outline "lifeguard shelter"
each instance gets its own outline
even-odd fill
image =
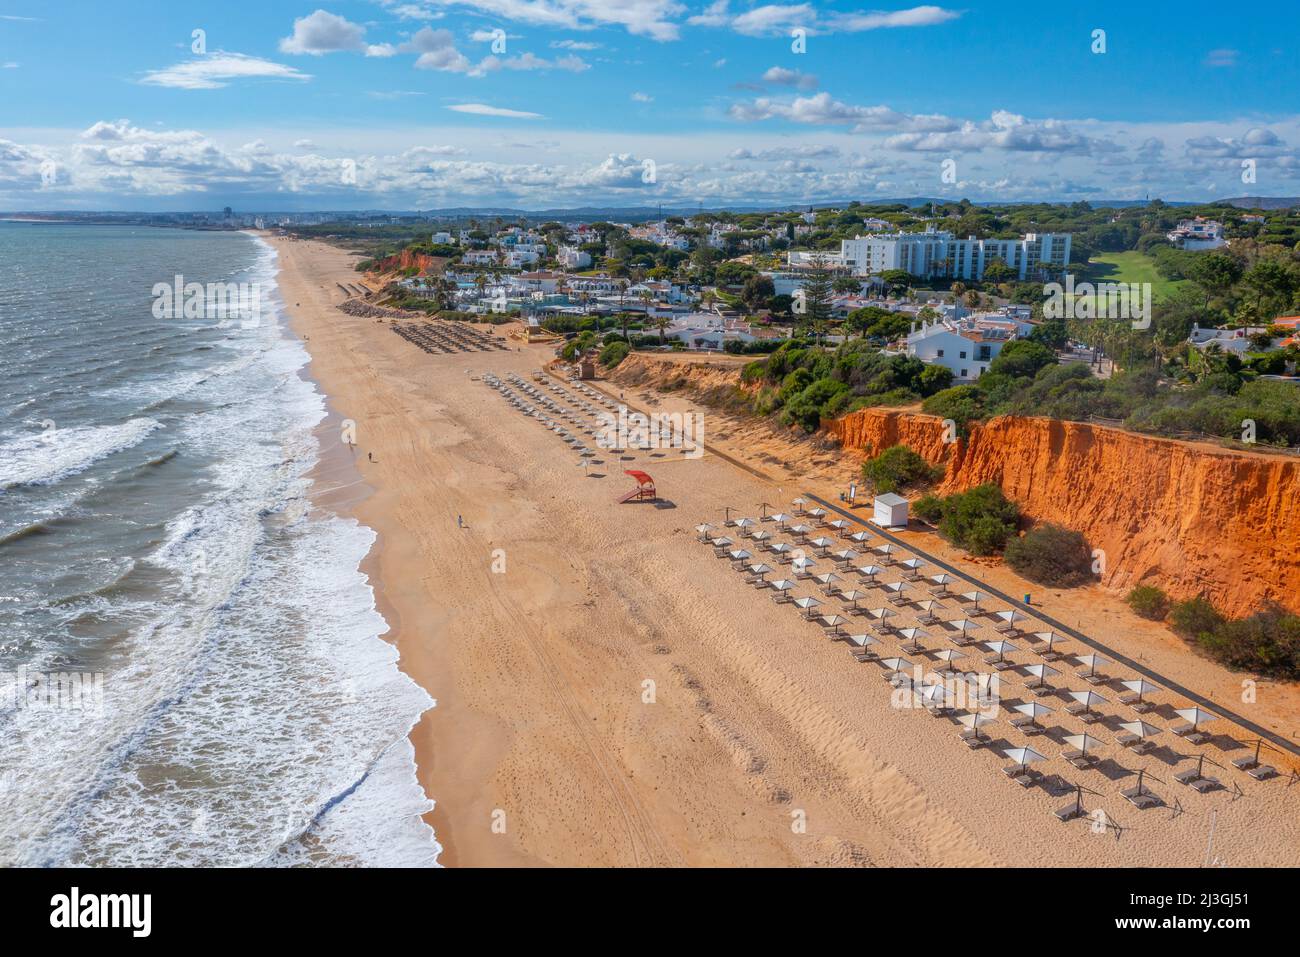
[[[906,528],[908,521],[908,500],[894,493],[887,493],[875,496],[873,523],[880,527],[887,528]]]

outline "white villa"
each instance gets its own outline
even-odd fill
[[[1204,250],[1220,248],[1226,244],[1223,234],[1224,228],[1220,222],[1206,219],[1202,216],[1191,220],[1181,220],[1173,230],[1166,234],[1166,238],[1177,247],[1186,250]]]
[[[583,269],[591,266],[592,259],[589,253],[575,247],[566,245],[558,247],[557,260],[559,265],[568,270]]]
[[[927,363],[941,365],[951,370],[955,380],[968,382],[979,378],[1006,343],[1016,339],[1020,334],[1016,320],[1009,318],[958,319],[913,324],[913,330],[905,339],[906,354],[918,358]]]

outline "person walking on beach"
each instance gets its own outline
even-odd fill
[[[368,460],[373,463],[373,454],[372,452],[368,452]]]
[[[459,513],[457,517],[457,522],[458,528],[463,528],[463,522],[462,517]]]

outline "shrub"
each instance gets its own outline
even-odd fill
[[[623,340],[611,342],[604,347],[599,355],[598,360],[601,365],[611,368],[616,367],[630,353],[630,346]]]
[[[1148,585],[1139,585],[1132,589],[1126,597],[1127,602],[1137,615],[1149,620],[1161,621],[1168,615],[1170,608],[1170,600],[1164,591],[1157,587]]]
[[[1008,343],[990,363],[988,371],[997,374],[1005,374],[1015,377],[1033,378],[1041,368],[1056,364],[1056,357],[1052,350],[1041,343],[1027,339],[1018,339]]]
[[[918,390],[922,396],[928,397],[947,389],[951,386],[953,377],[952,371],[944,366],[936,365],[927,365],[923,371],[918,375],[916,382]]]
[[[977,555],[987,555],[999,550],[1016,530],[1019,514],[1019,506],[1006,498],[998,486],[987,484],[950,496],[943,501],[939,530],[943,537]]]
[[[1249,669],[1265,674],[1292,679],[1300,677],[1300,617],[1273,609],[1266,609],[1246,619],[1222,622],[1213,632],[1202,632],[1197,639],[1198,643],[1220,661],[1232,667]]]
[[[943,507],[943,500],[938,496],[931,494],[925,494],[912,503],[911,510],[913,515],[930,524],[937,524],[942,517]]]
[[[899,444],[886,449],[878,455],[864,462],[862,469],[863,476],[878,493],[894,492],[912,485],[930,482],[938,478],[942,470],[931,465],[917,453],[905,445]]]
[[[934,394],[925,400],[922,406],[924,412],[946,419],[951,419],[956,425],[960,434],[966,435],[967,425],[971,420],[981,418],[983,413],[983,393],[979,387],[974,385],[964,385],[946,389]]]
[[[1169,611],[1170,622],[1175,632],[1184,637],[1198,639],[1203,635],[1211,635],[1225,624],[1225,619],[1207,599],[1197,597],[1185,601],[1173,603]]]
[[[1055,525],[1048,524],[1032,529],[1022,537],[1013,538],[1007,543],[1004,556],[1008,565],[1026,578],[1040,584],[1055,586],[1073,586],[1087,580],[1091,572],[1092,558],[1090,547],[1081,533]]]
[[[819,427],[823,410],[837,401],[840,396],[848,393],[848,388],[845,384],[829,379],[819,379],[786,400],[785,414],[788,421],[802,426],[804,430],[811,433]],[[792,373],[793,377],[799,373]]]

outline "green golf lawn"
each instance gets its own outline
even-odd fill
[[[1104,281],[1120,283],[1151,283],[1153,300],[1159,300],[1167,297],[1188,284],[1188,280],[1168,280],[1158,276],[1152,258],[1136,250],[1116,253],[1105,253],[1093,257],[1085,271],[1076,277],[1076,282],[1089,281],[1094,283]]]

